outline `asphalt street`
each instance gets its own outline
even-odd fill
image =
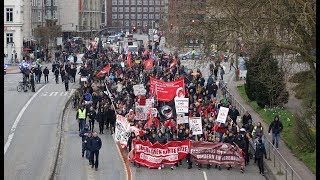
[[[57,132],[62,110],[70,93],[65,94],[64,84],[56,84],[55,85],[52,72],[49,76],[49,84],[36,84],[36,92],[17,92],[16,89],[18,82],[22,80],[22,74],[7,74],[4,78],[4,95],[5,93],[4,101],[5,105],[4,109],[5,113],[4,124],[4,140],[5,144],[4,151],[4,179],[10,180],[23,179],[48,179],[53,164],[54,156],[57,140]],[[43,92],[53,93],[58,92],[56,96],[50,96],[44,97]]]
[[[86,158],[81,157],[81,137],[79,137],[78,124],[77,120],[75,119],[76,115],[76,110],[69,105],[67,110],[65,114],[64,129],[63,134],[62,151],[61,156],[59,161],[58,170],[56,177],[57,180],[67,180],[71,179],[84,180],[106,180],[122,180],[126,179],[126,173],[124,169],[124,165],[122,161],[121,157],[113,138],[110,134],[110,130],[105,130],[103,135],[98,134],[102,141],[102,147],[99,153],[99,165],[98,172],[91,168],[91,166]],[[95,122],[94,130],[99,133],[99,127],[97,122]]]

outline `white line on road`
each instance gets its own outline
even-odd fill
[[[207,180],[207,176],[205,171],[203,171],[204,179],[205,180]]]
[[[28,101],[21,110],[18,115],[11,129],[10,128],[10,133],[8,137],[7,141],[4,147],[4,155],[5,155],[10,145],[14,135],[14,133],[21,118],[23,114],[27,108],[33,100],[41,91],[45,86],[46,88],[46,85],[45,85],[37,91]]]

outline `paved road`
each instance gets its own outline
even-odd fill
[[[102,147],[99,154],[99,166],[98,171],[94,171],[89,164],[87,159],[81,157],[81,137],[79,137],[78,124],[75,118],[76,114],[76,110],[69,106],[65,114],[65,119],[63,135],[63,150],[61,154],[61,160],[58,166],[58,173],[56,177],[57,180],[65,180],[69,179],[88,180],[95,179],[122,180],[126,179],[126,175],[124,169],[124,165],[116,145],[111,135],[109,130],[105,130],[104,134],[100,135],[98,134],[102,141]],[[94,128],[96,132],[100,132],[97,121]]]
[[[50,84],[36,84],[37,93],[27,92],[17,92],[16,87],[21,78],[21,74],[9,74],[5,76],[4,85],[5,97],[4,140],[5,144],[4,151],[4,179],[10,180],[21,179],[48,179],[52,166],[57,140],[57,135],[58,123],[61,118],[59,117],[70,93],[65,93],[64,86],[63,84],[53,84],[54,81],[52,73],[49,77]],[[47,97],[43,95],[46,91],[49,95]],[[50,96],[49,96],[53,92],[57,92]]]

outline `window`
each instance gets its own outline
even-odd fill
[[[160,1],[159,0],[155,0],[155,5],[160,5]]]
[[[161,1],[161,5],[165,5],[165,1],[163,0]]]
[[[46,0],[45,2],[45,6],[51,6],[51,0]]]
[[[118,10],[118,12],[123,12],[123,7],[119,7]]]
[[[129,21],[127,20],[125,21],[124,22],[124,26],[127,26],[128,28],[129,24]]]
[[[149,19],[154,19],[154,14],[149,14]]]
[[[118,19],[123,19],[123,14],[118,14]]]
[[[123,21],[117,21],[119,22],[119,26],[123,26]]]
[[[118,3],[118,5],[123,5],[123,0],[119,0]]]
[[[160,14],[155,14],[155,19],[160,19]]]
[[[135,26],[136,24],[136,22],[135,21],[131,21],[131,26]]]
[[[143,5],[148,5],[148,0],[143,0]]]
[[[142,0],[137,0],[137,5],[142,5]]]
[[[53,19],[57,19],[57,11],[55,9],[53,12]]]
[[[147,26],[148,22],[149,21],[143,21],[143,26]]]
[[[39,11],[38,14],[38,21],[41,22],[41,11]]]
[[[129,0],[125,0],[124,6],[125,5],[130,5]]]
[[[43,2],[41,0],[37,0],[37,6],[41,6],[41,2]]]
[[[57,0],[53,0],[53,6],[57,6]]]
[[[124,15],[125,19],[129,19],[129,14],[126,14]]]
[[[148,19],[148,14],[143,14],[143,19]]]
[[[137,7],[137,12],[142,12],[142,7]]]
[[[148,7],[143,7],[143,12],[148,12]]]
[[[9,22],[13,22],[13,8],[6,8],[6,21]]]
[[[137,14],[137,19],[142,19],[142,14]]]
[[[137,21],[137,26],[142,26],[142,25],[141,21]]]
[[[149,0],[149,5],[154,5],[154,0]]]
[[[46,13],[46,19],[51,19],[51,11],[47,10]]]
[[[13,43],[13,33],[7,33],[6,36],[7,45],[9,43]]]
[[[112,5],[117,5],[117,0],[112,0]]]
[[[154,12],[154,7],[150,7],[149,10],[149,12]]]
[[[117,19],[117,14],[112,14],[112,19]]]
[[[117,7],[112,7],[112,12],[117,12]]]
[[[155,7],[155,12],[160,12],[160,7]]]
[[[131,19],[136,19],[136,15],[134,14],[129,15],[131,16]]]
[[[131,12],[136,12],[136,8],[135,7],[131,7]]]
[[[136,5],[136,0],[131,0],[131,5]]]
[[[129,10],[129,7],[125,7],[125,12],[129,12],[130,8]]]

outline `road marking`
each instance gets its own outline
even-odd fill
[[[37,91],[28,101],[21,110],[18,115],[11,129],[10,128],[10,133],[8,137],[7,141],[4,147],[4,155],[5,155],[10,145],[14,135],[14,133],[21,118],[23,114],[27,108],[36,96],[40,93],[42,89],[45,89],[43,88],[47,86],[45,85]]]
[[[207,180],[207,176],[205,171],[203,171],[204,179],[205,180]]]
[[[70,92],[62,92],[61,91],[60,96],[68,96],[66,95]]]
[[[53,96],[51,95],[55,96],[59,93],[57,92],[52,92],[48,95],[51,96]]]

